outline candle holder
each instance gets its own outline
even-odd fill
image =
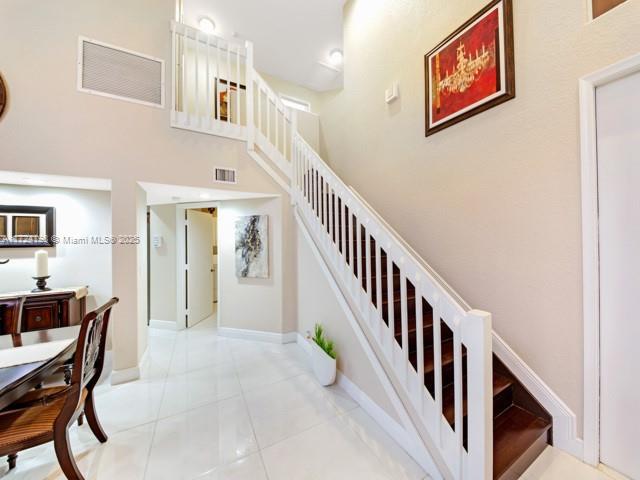
[[[46,286],[46,280],[51,277],[49,276],[45,276],[43,277],[32,277],[36,282],[36,288],[32,290],[33,293],[42,292],[51,290],[52,289]]]

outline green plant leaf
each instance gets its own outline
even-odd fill
[[[332,358],[336,360],[337,354],[335,351],[335,345],[333,341],[326,339],[322,325],[316,324],[314,328],[314,335],[313,339],[316,344]]]

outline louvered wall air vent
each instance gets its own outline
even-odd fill
[[[237,182],[236,170],[234,169],[215,167],[214,174],[214,181],[218,183],[236,184]]]
[[[85,38],[81,37],[79,41],[78,76],[78,90],[85,92],[158,107],[164,107],[164,64],[162,60]]]

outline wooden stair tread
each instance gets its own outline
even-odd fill
[[[453,425],[455,420],[455,395],[454,384],[443,388],[442,402],[443,406],[443,414],[451,426]],[[493,397],[494,399],[509,388],[513,383],[510,379],[497,373],[493,373]],[[467,399],[465,395],[463,398],[463,416],[467,416]]]
[[[494,457],[493,466],[495,479],[504,478],[515,478],[509,471],[510,467],[514,466],[525,453],[538,442],[542,441],[546,444],[548,432],[551,427],[551,423],[517,406],[513,405],[494,419]]]
[[[443,341],[441,345],[441,363],[443,367],[453,364],[454,360],[454,352],[453,343],[452,339],[447,341]],[[424,368],[425,374],[433,372],[435,367],[434,362],[434,349],[432,346],[424,349]]]

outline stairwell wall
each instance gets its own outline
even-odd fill
[[[428,138],[424,137],[424,55],[480,9],[489,0],[435,0],[427,2],[408,0],[350,0],[345,6],[345,90],[326,94],[321,110],[322,154],[347,184],[351,184],[473,307],[492,312],[494,329],[576,413],[580,427],[583,408],[583,355],[578,78],[634,54],[640,41],[640,1],[631,0],[590,23],[586,0],[514,0],[517,98]],[[395,81],[400,81],[400,99],[387,106],[383,92]]]

